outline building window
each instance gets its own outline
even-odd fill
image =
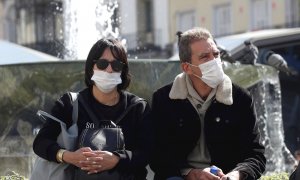
[[[214,23],[213,30],[214,36],[219,36],[231,34],[232,18],[231,12],[231,8],[230,4],[223,4],[225,5],[221,5],[215,6],[213,11],[214,13],[214,20],[213,25]]]
[[[286,0],[285,3],[285,7],[286,7],[285,11],[285,15],[286,23],[287,27],[298,27],[299,25],[299,1],[297,0]]]
[[[269,0],[251,0],[251,25],[250,29],[253,30],[257,30],[267,28],[270,26],[271,18],[271,10],[270,12],[271,6]]]
[[[192,28],[195,27],[196,23],[195,22],[196,20],[195,15],[195,11],[184,11],[186,12],[181,12],[177,13],[176,23],[176,27],[178,31],[182,31],[182,32]]]

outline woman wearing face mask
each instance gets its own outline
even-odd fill
[[[117,124],[122,130],[125,141],[125,149],[111,152],[107,151],[94,150],[90,147],[79,147],[74,151],[68,151],[60,147],[55,141],[60,133],[60,127],[58,123],[53,121],[47,121],[43,127],[39,132],[34,142],[33,147],[34,152],[39,156],[47,160],[59,163],[67,163],[75,166],[89,174],[94,175],[106,171],[118,170],[130,174],[130,179],[145,179],[147,172],[145,167],[148,163],[149,156],[149,152],[151,148],[151,127],[149,123],[149,106],[146,101],[125,90],[129,86],[130,80],[127,57],[125,50],[120,41],[113,39],[101,39],[94,44],[88,55],[85,67],[85,81],[87,88],[79,92],[78,117],[77,125],[79,136],[87,128],[94,128],[94,123],[90,112],[95,115],[99,121],[106,120],[110,120],[115,123],[119,116],[130,107],[130,109],[122,119]],[[66,123],[67,127],[70,127],[72,120],[72,98],[70,93],[66,93],[57,101],[52,109],[51,114]],[[80,97],[86,103],[84,108],[80,100]],[[114,179],[113,177],[108,179]]]

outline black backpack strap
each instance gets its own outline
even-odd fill
[[[139,98],[137,98],[134,102],[134,103],[130,105],[130,106],[126,108],[124,112],[118,117],[115,123],[118,124],[125,116],[137,103],[144,100],[145,99]]]
[[[82,96],[79,96],[79,101],[85,110],[88,114],[88,115],[92,120],[95,124],[97,128],[99,126],[99,122],[97,117],[94,112],[90,109],[88,104]]]
[[[97,128],[99,124],[99,121],[95,114],[89,107],[86,101],[80,96],[79,97],[79,101],[82,105],[92,120],[96,125]],[[134,103],[130,105],[130,106],[126,108],[124,112],[116,119],[115,124],[118,124],[131,109],[139,102],[143,100],[142,98],[137,98],[134,102]]]

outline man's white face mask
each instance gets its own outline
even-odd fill
[[[202,74],[202,77],[198,76],[199,75],[193,74],[193,75],[199,78],[205,83],[212,88],[216,88],[219,84],[223,82],[224,78],[224,74],[222,66],[221,59],[220,58],[216,58],[214,59],[199,65],[198,66]],[[196,65],[193,65],[189,63],[190,65],[194,66]]]
[[[94,81],[97,88],[101,91],[105,93],[108,93],[112,91],[117,85],[122,83],[121,74],[121,72],[108,73],[108,72],[98,70],[94,70],[94,73],[91,79],[92,80]]]

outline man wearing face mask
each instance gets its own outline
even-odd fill
[[[178,37],[179,55],[181,63],[182,73],[176,76],[175,80],[170,84],[163,87],[154,92],[152,100],[152,111],[151,116],[155,125],[155,148],[151,160],[150,166],[155,174],[155,180],[171,179],[204,180],[240,180],[244,179],[249,180],[254,180],[258,179],[264,171],[266,160],[264,154],[264,148],[259,141],[260,137],[258,130],[252,99],[246,91],[232,83],[230,79],[223,71],[219,51],[210,32],[202,28],[195,28],[182,33],[177,33]]]

